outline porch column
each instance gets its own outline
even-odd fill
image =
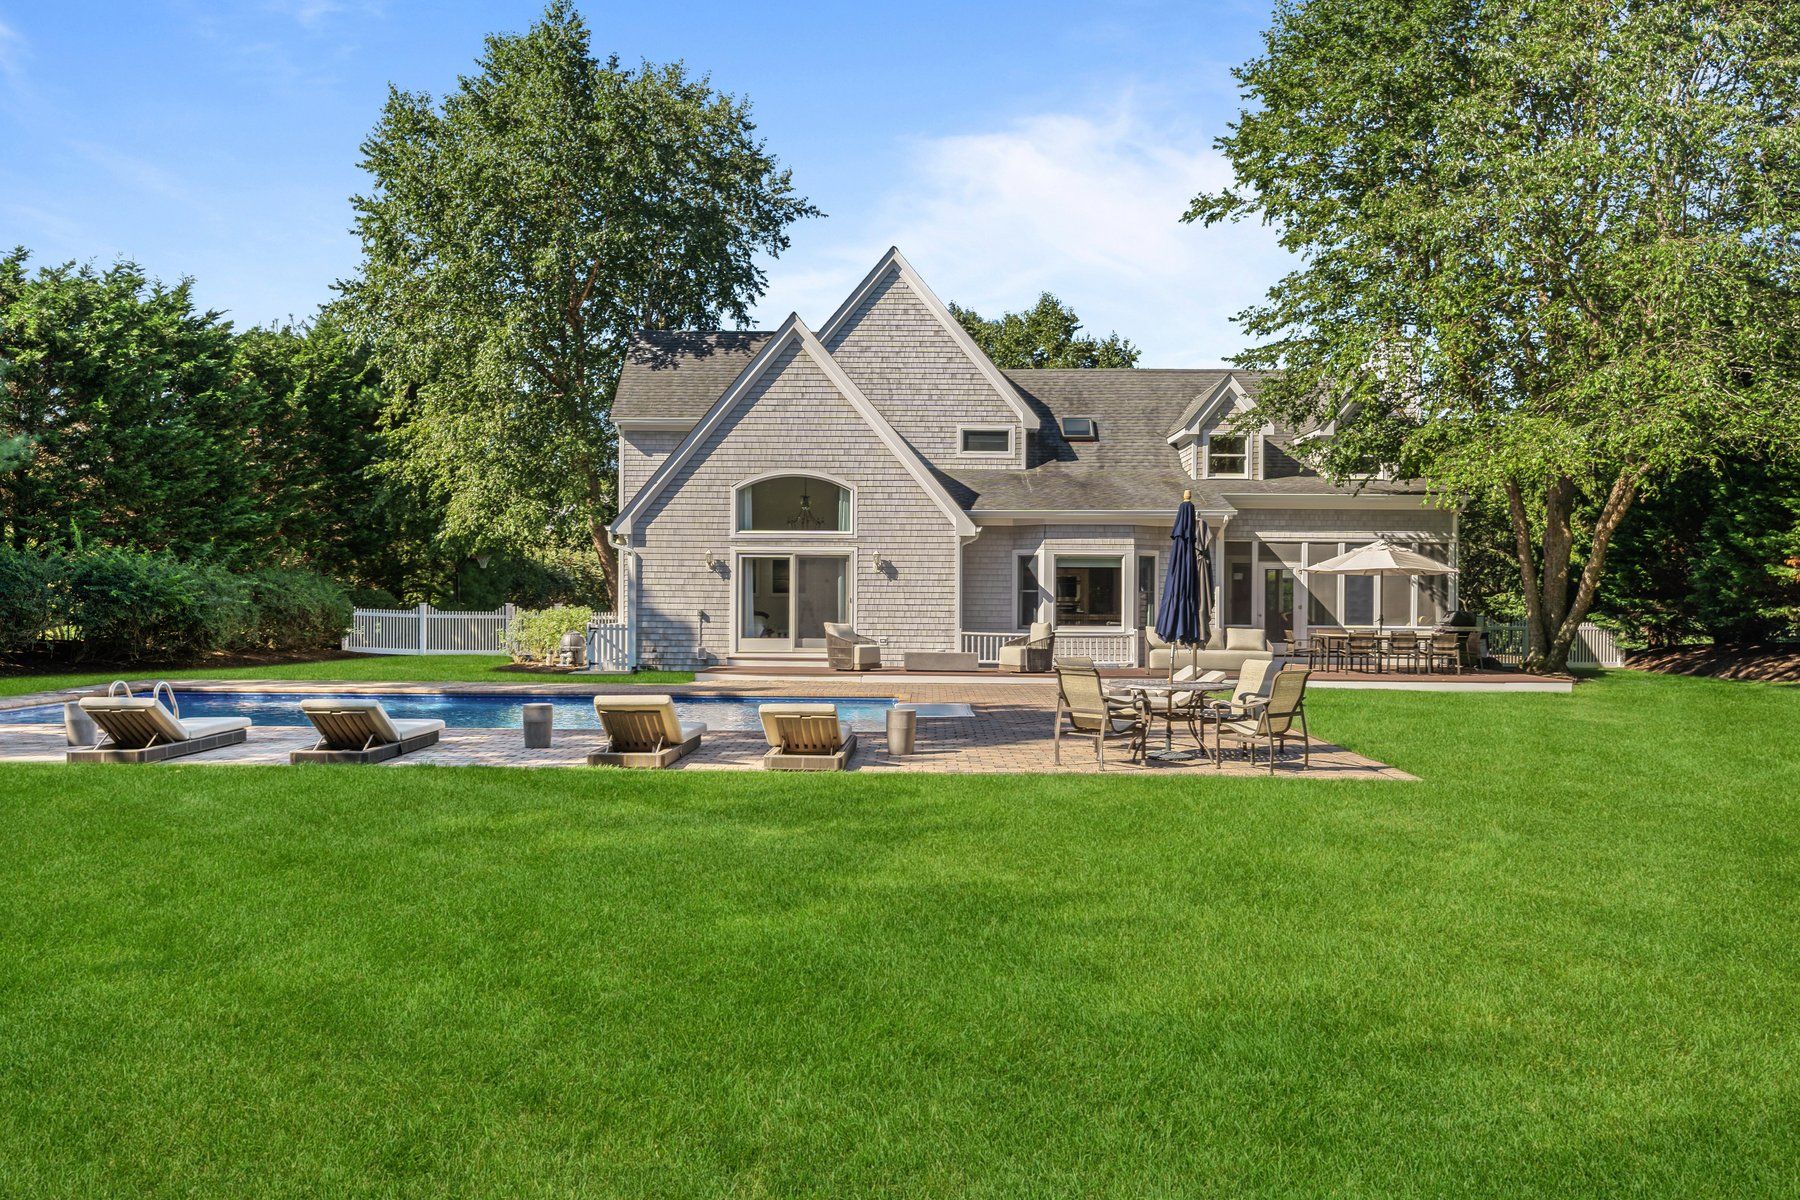
[[[1038,607],[1038,620],[1043,623],[1054,623],[1054,582],[1050,574],[1053,565],[1053,561],[1047,538],[1040,533],[1040,543],[1035,560],[1035,570],[1037,578],[1039,594]]]
[[[1222,640],[1224,627],[1223,606],[1227,583],[1225,576],[1225,539],[1229,518],[1219,522],[1212,540],[1211,551],[1213,583],[1212,628],[1205,631],[1210,642],[1215,635]]]

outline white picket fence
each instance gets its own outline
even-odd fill
[[[488,612],[441,612],[426,603],[407,609],[355,609],[351,628],[340,644],[345,651],[374,654],[495,654],[505,652],[505,636],[515,609],[512,605]]]
[[[613,620],[609,614],[604,620],[597,618],[587,629],[587,658],[590,666],[603,672],[629,672],[637,669],[628,626]]]
[[[1579,627],[1569,655],[1568,666],[1576,668],[1617,668],[1623,665],[1623,654],[1613,633],[1590,622],[1583,622]],[[1510,623],[1484,623],[1483,632],[1489,654],[1504,664],[1514,666],[1521,664],[1527,648],[1527,626],[1522,622]]]

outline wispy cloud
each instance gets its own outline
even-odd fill
[[[26,49],[25,38],[4,21],[0,21],[0,72],[10,79],[15,77],[22,68],[22,59]]]
[[[112,177],[131,191],[183,204],[194,204],[196,197],[191,188],[174,172],[156,163],[96,142],[75,140],[69,143],[70,149]]]
[[[911,142],[890,184],[868,209],[797,230],[795,254],[774,267],[769,307],[822,319],[889,243],[898,244],[940,295],[988,314],[1029,305],[1045,289],[1060,295],[1095,332],[1118,331],[1144,347],[1144,365],[1182,366],[1215,363],[1243,347],[1230,316],[1258,298],[1284,268],[1284,257],[1267,231],[1251,226],[1203,229],[1178,222],[1193,195],[1230,181],[1229,165],[1210,146],[1210,137],[1166,112],[1146,113],[1127,102],[1100,113],[1047,113],[993,128]]]

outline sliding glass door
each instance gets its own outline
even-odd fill
[[[737,623],[737,649],[748,652],[763,651],[824,650],[824,623],[849,621],[849,553],[837,554],[777,554],[740,556],[737,561],[739,584]]]

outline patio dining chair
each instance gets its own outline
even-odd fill
[[[1385,665],[1398,665],[1404,663],[1409,670],[1417,671],[1419,663],[1420,638],[1416,632],[1408,630],[1389,632],[1380,653]]]
[[[1305,687],[1311,672],[1300,667],[1285,667],[1274,677],[1266,702],[1258,707],[1253,716],[1244,719],[1223,721],[1217,724],[1217,753],[1214,757],[1215,767],[1222,766],[1224,737],[1230,736],[1247,750],[1252,768],[1256,763],[1256,749],[1259,744],[1268,748],[1268,770],[1273,775],[1277,755],[1285,750],[1285,740],[1296,732],[1302,746],[1302,770],[1310,766],[1310,743],[1304,711]]]
[[[1054,762],[1061,764],[1060,745],[1066,715],[1071,735],[1093,738],[1097,763],[1103,771],[1105,764],[1105,744],[1108,739],[1127,738],[1133,759],[1140,757],[1146,752],[1150,722],[1147,703],[1142,697],[1109,696],[1105,691],[1098,671],[1090,659],[1062,659],[1055,663],[1058,686],[1058,700],[1053,734]]]
[[[1428,669],[1435,671],[1441,664],[1447,669],[1452,669],[1459,675],[1462,671],[1462,639],[1458,633],[1451,631],[1431,633],[1427,646],[1421,647],[1427,660]]]
[[[1363,665],[1363,669],[1379,671],[1381,663],[1380,654],[1380,643],[1374,632],[1349,632],[1345,638],[1342,653],[1343,662],[1346,670],[1357,671],[1359,663]]]

